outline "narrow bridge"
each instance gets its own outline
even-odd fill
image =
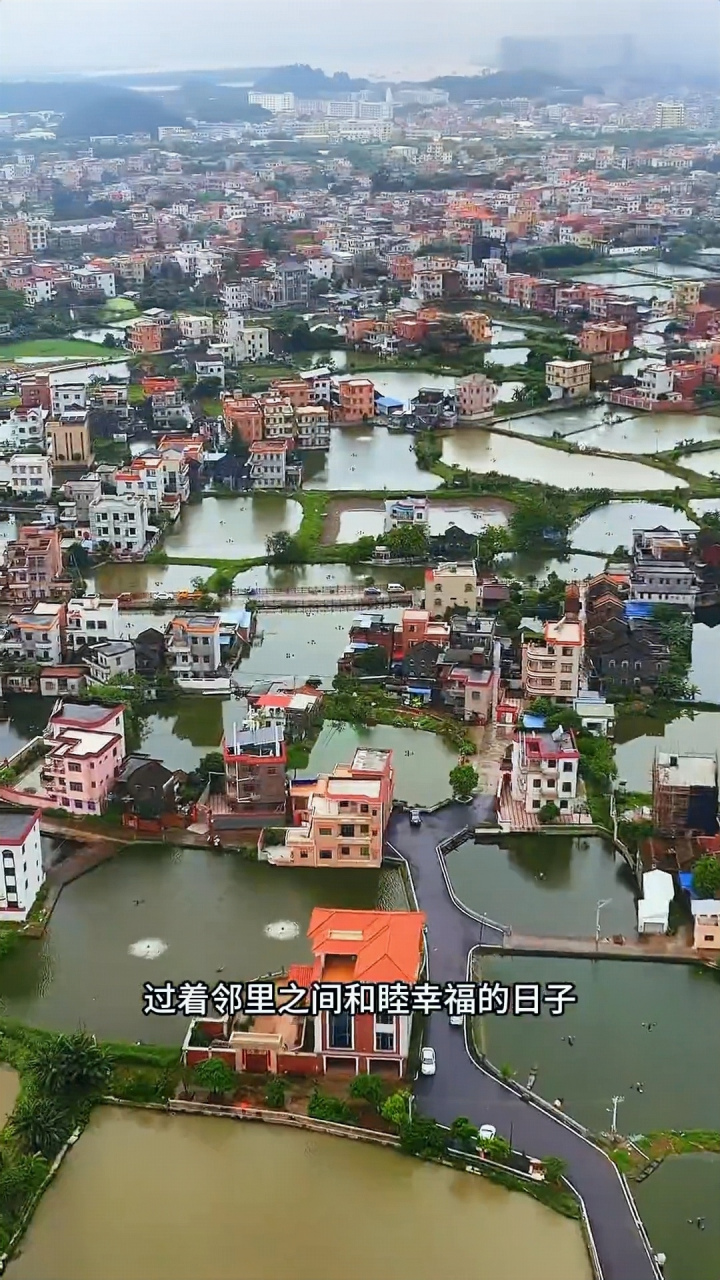
[[[352,586],[334,586],[332,587],[300,588],[292,590],[280,591],[265,588],[241,593],[259,610],[313,610],[323,609],[336,610],[362,607],[369,610],[380,607],[407,606],[413,603],[412,591],[393,592],[381,591],[369,595],[364,589]]]

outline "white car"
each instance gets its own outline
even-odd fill
[[[496,1127],[489,1124],[483,1124],[478,1131],[478,1141],[481,1143],[485,1141],[490,1141],[496,1137]]]
[[[421,1052],[420,1065],[420,1071],[422,1075],[429,1076],[434,1075],[436,1071],[436,1057],[434,1049],[430,1047],[424,1047]]]
[[[421,811],[417,808],[413,808],[410,812],[410,825],[414,827],[419,827],[422,823]]]
[[[458,1013],[450,1015],[449,1022],[453,1026],[458,1026],[462,1027],[464,1024],[464,1016]]]

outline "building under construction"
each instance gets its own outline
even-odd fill
[[[653,767],[653,823],[657,834],[672,838],[690,835],[715,835],[718,830],[718,764],[716,755],[676,754],[657,753]]]

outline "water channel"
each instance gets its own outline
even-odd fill
[[[447,1273],[460,1280],[515,1280],[532,1274],[534,1280],[590,1280],[591,1272],[579,1226],[520,1194],[512,1194],[481,1179],[423,1163],[379,1147],[277,1127],[205,1117],[146,1114],[111,1108],[99,1108],[40,1204],[22,1246],[22,1254],[8,1269],[9,1280],[168,1280],[339,1280],[388,1280],[432,1280]],[[422,1221],[443,1224],[440,1230],[417,1230]],[[368,1224],[369,1230],[350,1230],[350,1222]]]
[[[671,507],[662,504],[634,501],[622,502],[618,501],[595,509],[573,526],[571,534],[573,544],[585,550],[603,552],[610,556],[619,546],[624,546],[629,552],[632,548],[634,530],[650,530],[661,525],[671,529],[697,527],[695,522],[687,517],[683,511],[676,511]]]

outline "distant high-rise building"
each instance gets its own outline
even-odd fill
[[[655,120],[655,127],[665,129],[678,128],[684,126],[685,110],[683,103],[663,102],[659,102],[656,107]]]

